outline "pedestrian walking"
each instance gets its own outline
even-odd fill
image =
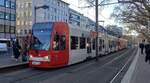
[[[17,40],[13,42],[13,54],[16,61],[18,61],[20,54],[21,46],[19,44],[18,40]]]
[[[145,54],[146,54],[145,58],[145,62],[148,62],[148,60],[150,64],[150,44],[146,44],[145,47]]]
[[[145,53],[143,52],[144,50],[144,46],[145,48],[143,41],[142,44],[141,42],[139,46],[141,50],[141,54]]]
[[[21,56],[22,54],[22,61],[25,62],[28,60],[28,46],[25,39],[23,39],[24,41],[22,47]]]

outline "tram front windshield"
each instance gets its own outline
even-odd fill
[[[32,30],[33,28],[33,44],[31,46],[32,49],[35,50],[49,50],[50,46],[50,42],[52,29],[52,24],[48,23],[37,23],[39,24],[34,24]]]

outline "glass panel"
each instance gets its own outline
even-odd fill
[[[52,24],[50,23],[38,23],[34,25],[33,26],[33,43],[31,47],[33,48],[31,49],[38,50],[49,50],[50,46],[50,42],[52,29]]]
[[[8,20],[10,20],[10,14],[8,13],[6,13],[5,19]]]
[[[11,4],[10,5],[10,1],[6,0],[6,7],[10,8]]]
[[[14,9],[16,8],[16,4],[13,2],[11,2],[11,8]]]
[[[59,50],[59,35],[57,33],[54,37],[53,48],[55,50]]]
[[[0,5],[3,6],[4,6],[4,1],[6,0],[0,0]]]
[[[95,50],[96,44],[96,39],[93,39],[92,43],[93,42],[92,46],[93,44],[93,50]]]
[[[65,50],[66,46],[66,39],[64,35],[60,35],[56,34],[54,37],[53,48],[55,50]]]
[[[105,48],[105,43],[103,39],[103,48]]]
[[[5,32],[8,33],[9,33],[10,27],[11,26],[6,25],[5,28]]]
[[[81,37],[80,40],[80,49],[85,49],[86,47],[86,43],[85,38]]]
[[[11,26],[11,32],[10,30],[11,34],[13,34],[15,33],[15,27],[13,26]]]
[[[72,36],[71,39],[71,49],[78,49],[79,46],[78,41],[78,37],[76,37]]]
[[[103,40],[99,39],[99,51],[102,51],[102,41]]]
[[[63,50],[66,48],[66,39],[65,35],[62,35],[60,38],[60,49]]]
[[[4,12],[0,12],[0,19],[4,19]]]
[[[4,25],[0,25],[0,32],[2,32],[3,34],[4,30]]]
[[[87,53],[91,53],[92,51],[92,49],[91,46],[92,48],[91,43],[91,39],[89,38],[87,38]]]
[[[15,14],[11,14],[11,21],[15,21],[16,20],[15,16],[16,18]]]

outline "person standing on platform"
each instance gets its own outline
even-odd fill
[[[32,40],[32,32],[30,31],[28,35],[23,39],[24,43],[23,41],[22,55],[22,61],[24,62],[28,61],[29,54],[28,53],[31,46]]]
[[[23,39],[24,43],[23,41],[22,48],[22,54],[21,52],[22,57],[22,61],[25,62],[28,60],[28,48],[27,50],[28,44],[27,46],[26,40]]]
[[[150,64],[150,44],[146,44],[145,47],[145,51],[146,57],[145,58],[145,62],[149,61]]]
[[[139,46],[141,50],[141,54],[145,53],[143,52],[144,50],[144,46],[145,48],[144,43],[146,41],[143,40],[142,44],[141,42]]]
[[[20,54],[21,46],[19,44],[18,40],[17,40],[13,42],[13,54],[16,61],[18,61]]]

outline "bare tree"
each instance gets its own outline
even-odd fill
[[[124,24],[124,25],[128,25],[129,27],[130,28],[131,28],[137,31],[138,32],[142,33],[150,42],[150,35],[148,31],[148,21],[150,21],[150,1],[148,0],[130,0],[125,2],[124,2],[120,4],[121,5],[115,7],[114,10],[113,14],[111,16],[117,20],[115,21],[117,21]]]
[[[86,6],[80,7],[81,8],[91,8],[95,7],[95,1],[97,0],[79,0],[80,2],[84,1],[82,2],[86,2]],[[107,5],[104,6],[104,4],[110,3],[110,2],[114,0],[98,0],[99,6],[99,11],[103,10],[106,6],[107,8]]]

